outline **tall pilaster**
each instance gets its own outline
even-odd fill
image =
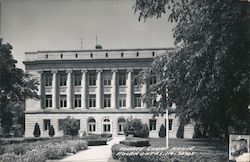
[[[67,75],[67,108],[72,109],[73,107],[73,101],[72,86],[72,72],[74,71],[70,70],[68,70],[66,71]]]
[[[81,95],[82,107],[83,109],[87,109],[88,108],[87,104],[88,106],[87,102],[88,104],[87,95],[88,97],[87,92],[87,78],[86,80],[87,76],[87,69],[85,69],[81,71],[82,75],[81,84],[82,88],[81,91]]]
[[[127,72],[127,81],[126,83],[127,89],[126,102],[127,108],[131,109],[133,108],[132,105],[132,94],[133,96],[132,91],[133,93],[132,88],[132,84],[133,86],[132,81],[132,75],[133,69],[128,69]]]
[[[57,78],[58,72],[57,70],[53,70],[52,73],[53,73],[52,86],[53,87],[52,92],[52,108],[56,109],[57,107],[58,109],[58,86],[57,82],[58,83],[57,79],[58,77]]]
[[[45,98],[44,94],[45,96],[44,89],[45,89],[44,82],[44,75],[43,71],[38,71],[40,83],[38,91],[39,92],[40,100],[40,106],[39,106],[42,110],[44,107],[44,96]]]
[[[102,70],[97,70],[97,72],[96,70],[97,74],[96,87],[97,85],[96,90],[96,109],[101,109],[102,107],[102,80],[101,73],[102,75]]]
[[[113,69],[111,70],[112,72],[112,82],[111,97],[111,108],[115,108],[114,109],[118,108],[117,103],[117,74],[118,70],[117,69]]]

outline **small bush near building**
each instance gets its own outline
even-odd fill
[[[149,132],[147,124],[143,124],[141,120],[139,119],[128,119],[124,127],[124,132],[127,137],[129,134],[133,134],[134,137],[148,138],[149,134]]]
[[[162,138],[166,137],[166,127],[162,124],[159,131],[159,137]]]
[[[64,135],[66,135],[77,136],[78,134],[79,129],[80,125],[79,127],[79,123],[76,119],[68,117],[65,119],[64,119],[63,123],[62,128]]]
[[[52,137],[56,134],[55,133],[53,125],[50,125],[49,128],[49,132],[48,132],[50,137]]]
[[[125,145],[128,146],[133,146],[137,147],[150,146],[149,139],[134,137],[130,137],[132,138],[129,138],[120,142],[120,143]]]
[[[33,135],[36,137],[40,137],[41,133],[40,128],[37,122],[34,127],[34,130]]]

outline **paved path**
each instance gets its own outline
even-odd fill
[[[119,143],[122,139],[123,141],[124,137],[114,137],[111,141],[107,142],[107,145],[95,146],[89,146],[87,150],[85,150],[81,151],[76,154],[69,156],[59,161],[68,162],[107,162],[108,160],[111,156],[111,148],[113,145],[114,144]]]

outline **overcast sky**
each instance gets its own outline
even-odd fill
[[[138,15],[134,14],[132,7],[135,0],[2,0],[1,11],[1,36],[4,40],[3,41],[13,45],[13,52],[14,58],[18,60],[18,67],[24,68],[22,61],[24,61],[24,52],[28,51],[49,50],[77,50],[81,48],[80,37],[83,37],[83,49],[93,49],[95,46],[95,37],[98,36],[98,43],[102,45],[104,49],[131,48],[171,47],[173,47],[173,41],[172,32],[173,24],[167,21],[167,14],[160,19],[148,19],[145,23],[144,21],[138,22]]]

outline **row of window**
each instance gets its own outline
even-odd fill
[[[155,56],[155,52],[152,52],[152,56],[154,57]],[[93,53],[90,53],[90,57],[93,58]],[[124,53],[122,51],[121,56],[122,57],[124,57]],[[78,54],[76,52],[75,57],[76,58],[78,58]],[[139,52],[138,53],[137,51],[136,56],[139,57]],[[108,53],[107,54],[106,52],[105,57],[108,58]],[[46,54],[46,58],[47,60],[49,55],[47,54]],[[63,58],[63,54],[61,54],[60,57]]]
[[[106,118],[102,121],[103,128],[103,132],[110,133],[111,129],[111,123],[110,119]],[[90,118],[88,121],[88,132],[96,132],[96,122],[94,118]],[[124,118],[119,118],[118,121],[118,133],[123,133],[124,125],[126,122]],[[157,120],[155,119],[149,119],[149,131],[156,130]],[[50,119],[44,119],[43,122],[44,127],[44,131],[48,130],[51,124],[51,123]],[[59,131],[62,130],[63,123],[65,119],[58,119],[58,129]],[[173,119],[169,119],[169,130],[172,130],[173,128]],[[76,126],[79,131],[80,129],[80,119],[76,120],[77,124]],[[166,124],[166,119],[165,121],[165,126]]]
[[[141,95],[134,95],[134,107],[142,107],[142,100]],[[123,96],[119,96],[118,100],[118,104],[119,108],[125,108],[126,106],[126,97],[124,94]],[[103,104],[104,107],[111,107],[111,95],[104,95]],[[89,105],[87,106],[92,107],[96,107],[96,95],[89,95],[89,100],[88,100]],[[74,107],[81,107],[82,105],[81,99],[81,95],[75,95],[74,102]],[[45,100],[45,107],[52,107],[52,95],[46,95]],[[67,100],[66,95],[60,95],[60,107],[67,107]],[[149,107],[155,107],[156,105],[156,99],[152,99],[150,103],[149,101]]]
[[[62,86],[66,86],[67,84],[67,78],[66,74],[60,74],[59,81],[59,85]],[[94,74],[90,74],[88,78],[89,87],[90,86],[95,86],[96,84],[96,75]],[[74,86],[81,86],[81,82],[82,76],[79,74],[75,74],[74,77]],[[126,85],[126,74],[119,74],[118,81],[120,86]],[[52,75],[50,74],[46,74],[45,77],[45,86],[52,86]],[[103,85],[106,86],[111,86],[111,84],[112,76],[104,76],[103,79]],[[156,83],[156,79],[154,76],[151,80],[150,78],[149,84],[152,85]],[[134,85],[138,85],[138,77],[137,74],[134,78]]]

